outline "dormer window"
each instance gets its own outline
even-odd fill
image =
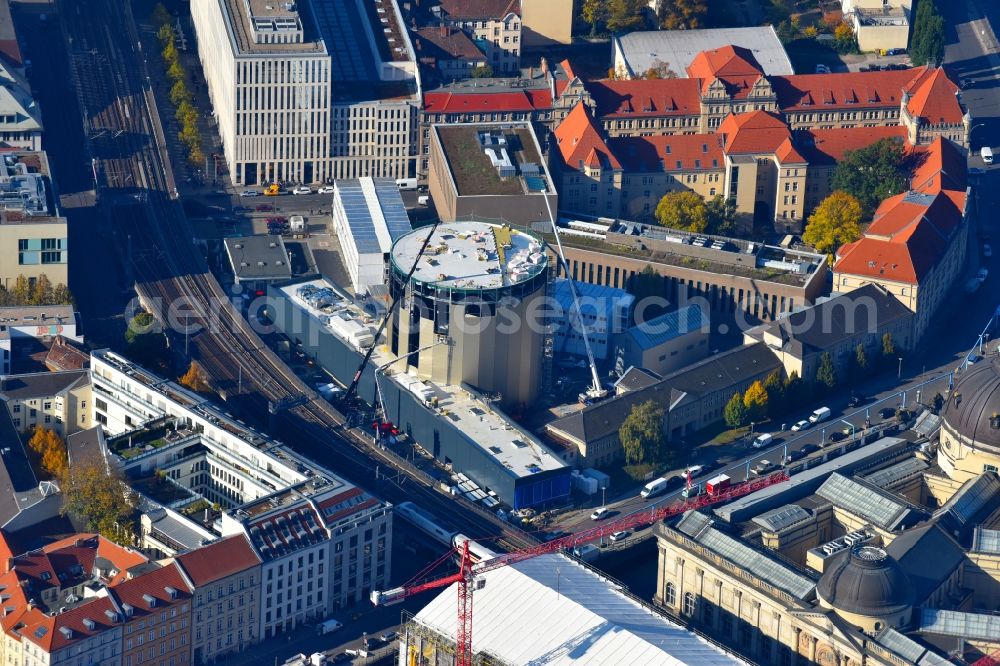
[[[990,421],[989,419],[991,429],[1000,430],[1000,414],[994,412],[990,417]]]
[[[178,593],[176,589],[168,586],[163,589],[167,594],[171,600],[176,600]]]
[[[126,617],[132,617],[134,612],[134,608],[128,603],[122,603],[122,609]]]
[[[154,608],[156,604],[156,598],[151,595],[147,593],[143,595],[143,600],[147,602],[150,608]]]
[[[84,626],[86,627],[88,631],[93,631],[96,627],[95,621],[89,618],[84,618],[82,621]]]

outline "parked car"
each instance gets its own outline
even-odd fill
[[[896,414],[896,408],[887,407],[880,409],[879,414],[880,418],[884,419],[888,419],[893,418]]]
[[[839,442],[847,437],[847,433],[840,431],[831,432],[828,438],[830,442]]]
[[[688,467],[683,474],[685,477],[689,476],[692,478],[696,477],[704,473],[705,469],[703,465],[696,464]]]
[[[353,660],[354,656],[347,652],[341,652],[332,658],[332,663],[342,663],[349,662]]]
[[[857,407],[865,404],[868,400],[866,397],[860,394],[852,394],[848,402],[848,407]]]
[[[613,543],[619,542],[625,540],[631,533],[627,531],[619,531],[610,535],[610,541]]]
[[[791,451],[786,455],[784,460],[784,464],[790,464],[798,461],[805,457],[806,454],[800,449]]]
[[[753,474],[760,475],[765,475],[778,469],[778,465],[768,460],[761,460],[751,470]]]
[[[981,282],[985,282],[988,277],[989,272],[987,268],[981,267],[977,273],[977,279]]]
[[[255,197],[260,196],[260,191],[247,189],[242,191],[240,195],[242,197]]]
[[[601,520],[609,516],[610,510],[608,507],[599,507],[590,516],[591,520]]]
[[[293,189],[292,192],[295,195],[306,195],[314,193],[311,187],[305,186],[298,186]]]
[[[885,51],[885,55],[888,56],[903,55],[907,52],[905,48],[890,48]]]
[[[810,455],[817,452],[821,450],[821,448],[819,445],[812,443],[808,443],[801,447],[800,451],[805,455]]]
[[[321,186],[317,191],[318,194],[333,194],[336,189],[332,186]]]
[[[389,631],[381,634],[380,639],[384,642],[388,643],[395,640],[398,636],[397,632],[393,631]]]
[[[807,420],[801,420],[792,425],[791,430],[793,432],[799,432],[807,429],[811,427],[812,423]]]

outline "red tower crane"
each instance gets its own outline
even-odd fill
[[[971,666],[1000,666],[1000,651],[996,651],[979,659],[971,664]]]
[[[639,528],[693,509],[697,509],[734,499],[789,479],[787,473],[779,472],[769,476],[730,487],[712,494],[703,494],[685,501],[678,501],[666,506],[643,511],[573,534],[531,547],[500,555],[495,558],[474,563],[470,558],[467,540],[462,545],[459,571],[451,575],[421,582],[412,582],[391,590],[371,592],[371,601],[376,605],[392,605],[424,591],[446,587],[454,583],[458,584],[456,640],[456,666],[472,666],[472,590],[475,577],[490,571],[544,554],[557,552],[565,548],[592,541],[620,531]],[[414,580],[424,576],[448,557],[448,553],[416,576]]]

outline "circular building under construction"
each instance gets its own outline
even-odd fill
[[[398,369],[414,368],[418,376],[439,383],[457,386],[465,383],[487,394],[498,394],[500,404],[509,407],[531,404],[538,396],[544,339],[542,309],[549,272],[545,243],[535,235],[508,227],[481,222],[456,222],[418,229],[396,240],[390,254],[389,282],[393,297],[406,290],[390,320],[388,343],[390,354],[400,358]],[[417,260],[424,242],[433,231],[422,256]]]

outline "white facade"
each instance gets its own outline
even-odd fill
[[[382,62],[373,71],[345,73],[342,56],[333,57],[325,39],[341,40],[343,27],[327,23],[326,14],[340,9],[313,7],[304,21],[316,20],[318,30],[304,30],[295,4],[251,2],[240,0],[192,0],[191,7],[200,56],[233,184],[244,185],[330,182],[334,179],[364,176],[407,177],[415,154],[419,91],[415,63],[396,52],[413,54],[404,30],[391,62]],[[271,32],[253,29],[259,20],[246,12],[281,13],[284,20],[299,29]],[[380,60],[371,34],[352,37],[362,60]],[[367,17],[351,4],[343,11],[356,11],[367,28]],[[383,1],[397,21],[399,15],[394,3]],[[396,86],[394,92],[385,91],[383,84]]]
[[[405,206],[393,179],[383,179],[362,178],[355,180],[339,180],[335,182],[332,212],[333,225],[340,243],[343,262],[356,293],[365,294],[370,286],[386,284],[387,257],[394,241],[410,231],[411,227]]]

